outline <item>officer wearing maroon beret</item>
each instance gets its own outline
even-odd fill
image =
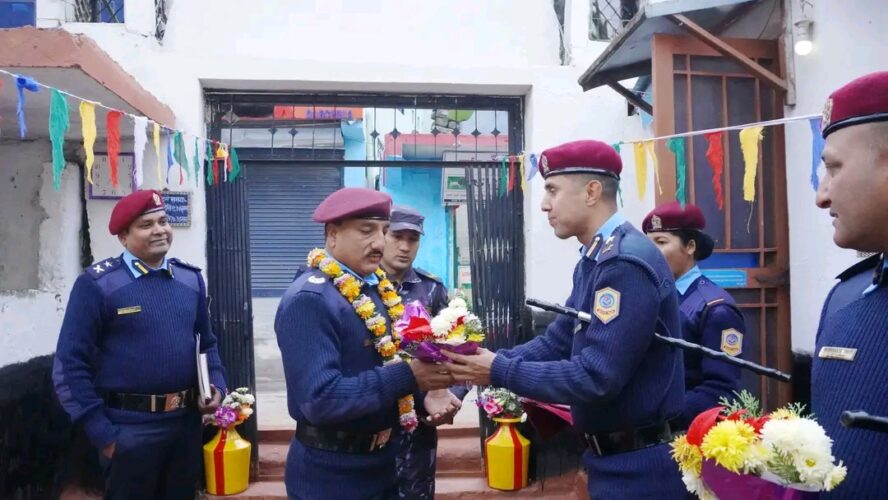
[[[682,314],[683,333],[686,340],[737,357],[743,356],[744,319],[730,294],[703,275],[697,263],[709,257],[714,249],[714,240],[704,232],[705,218],[701,210],[693,204],[685,204],[683,208],[678,202],[669,202],[654,209],[643,220],[642,229],[665,256],[674,277]],[[733,398],[735,391],[739,391],[741,373],[738,367],[690,351],[684,353],[686,400],[684,424],[689,424],[700,412],[718,405],[720,397]]]
[[[60,401],[75,423],[81,426],[99,451],[105,477],[105,499],[192,499],[201,468],[201,413],[214,413],[225,390],[224,373],[209,319],[206,288],[199,268],[167,256],[173,236],[159,191],[141,189],[121,199],[113,208],[108,231],[117,237],[125,250],[121,255],[91,264],[74,283],[58,342],[53,371],[54,386]],[[195,350],[208,354],[209,375],[214,388],[211,400],[199,398]]]
[[[822,131],[825,142],[823,157],[826,172],[820,183],[816,204],[831,214],[834,231],[833,240],[839,247],[877,254],[843,272],[824,305],[817,335],[812,370],[811,402],[813,411],[833,441],[833,455],[847,465],[847,477],[835,490],[821,496],[840,498],[884,498],[888,489],[888,434],[841,426],[839,419],[844,410],[861,410],[874,415],[888,416],[888,372],[885,368],[888,350],[888,269],[885,258],[888,247],[888,72],[883,71],[860,77],[832,93],[827,100],[823,113]]]
[[[405,396],[414,396],[414,406],[423,404],[418,392],[449,387],[454,381],[443,367],[416,361],[402,363],[388,346],[393,339],[392,323],[398,316],[399,297],[380,267],[392,204],[388,194],[362,188],[344,188],[328,196],[315,210],[313,220],[325,225],[325,248],[309,253],[306,271],[300,273],[283,296],[275,320],[275,330],[282,357],[287,385],[289,413],[296,422],[297,430],[288,454],[285,481],[289,499],[380,499],[397,498],[396,458],[400,433],[412,431],[411,419],[402,410]]]
[[[617,194],[622,166],[620,157],[610,145],[586,139],[548,149],[541,154],[539,168],[545,180],[542,208],[559,239],[576,238],[583,246],[573,274],[573,288],[566,305],[591,314],[589,324],[563,315],[551,323],[544,334],[527,343],[494,353],[484,350],[476,356],[450,355],[456,362],[447,365],[456,380],[497,386],[545,402],[570,404],[575,428],[583,435],[587,449],[582,459],[588,475],[588,491],[591,498],[685,498],[687,493],[670,454],[669,442],[681,425],[684,403],[684,373],[681,351],[654,341],[654,333],[680,339],[681,322],[672,274],[664,258],[654,245],[617,211]]]

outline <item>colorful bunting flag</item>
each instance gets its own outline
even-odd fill
[[[687,178],[687,171],[685,141],[683,137],[676,137],[668,140],[667,145],[668,149],[675,155],[676,163],[676,181],[677,183],[676,200],[680,202],[682,209],[687,202]]]
[[[153,132],[152,136],[153,144],[155,152],[156,160],[156,169],[158,180],[158,186],[161,187],[164,185],[164,181],[163,177],[161,164],[160,145],[160,127],[158,123],[154,122],[153,125]]]
[[[144,154],[147,143],[146,129],[148,122],[147,117],[136,116],[134,119],[133,135],[134,139],[134,154],[133,177],[134,184],[137,189],[142,187],[144,179],[144,172],[143,168]]]
[[[756,188],[756,177],[759,160],[759,146],[763,136],[763,126],[755,126],[742,129],[739,134],[741,149],[744,160],[745,167],[743,181],[743,197],[745,201],[751,202],[755,200]]]
[[[819,179],[817,170],[822,160],[822,154],[825,144],[821,130],[821,117],[817,117],[809,120],[812,134],[812,160],[810,181],[815,191],[819,190]]]
[[[188,163],[185,148],[184,140],[182,132],[176,131],[174,138],[175,159],[179,166],[179,185],[184,184],[184,178],[187,174]]]
[[[85,160],[86,176],[87,183],[93,184],[91,172],[94,164],[94,145],[97,133],[96,120],[94,103],[86,101],[81,101],[79,107],[79,111],[81,119],[81,130],[86,158]]]
[[[199,138],[195,136],[194,144],[193,165],[194,173],[194,177],[195,187],[198,187],[200,183],[200,167],[201,163],[200,159]]]
[[[529,157],[530,163],[531,168],[527,174],[527,181],[531,180],[537,175],[538,171],[538,159],[536,155],[532,153]]]
[[[207,182],[210,186],[214,185],[215,179],[217,174],[216,171],[216,162],[214,158],[211,141],[207,140],[206,143],[206,154],[205,156],[207,164],[206,168]],[[212,166],[208,164],[212,161]]]
[[[614,143],[611,145],[614,150],[619,154],[621,153],[621,143],[617,142],[618,143]]]
[[[169,129],[165,129],[166,133],[166,162],[167,166],[166,171],[166,179],[165,181],[167,185],[170,183],[169,178],[171,169],[174,164],[173,149],[173,142],[172,131]]]
[[[660,174],[659,170],[658,159],[655,152],[654,144],[654,140],[643,141],[646,149],[652,161],[653,165],[655,181],[658,190],[658,194],[662,196],[663,191],[660,178]]]
[[[239,175],[241,171],[241,168],[236,149],[237,148],[231,147],[229,156],[232,167],[230,176],[229,181],[234,181]]]
[[[635,159],[636,177],[637,187],[639,199],[643,201],[645,199],[647,179],[647,157],[644,143],[640,142],[635,142],[633,145]]]
[[[69,112],[68,105],[64,96],[57,89],[52,89],[51,95],[49,125],[49,130],[52,149],[53,183],[56,191],[60,190],[61,180],[61,175],[65,167],[64,148],[64,136],[69,127]]]
[[[110,178],[112,186],[116,188],[119,184],[118,162],[119,160],[118,156],[120,151],[120,121],[122,114],[120,111],[112,110],[106,114],[107,130],[107,145],[110,167]]]
[[[17,115],[20,133],[20,138],[24,139],[27,133],[27,128],[24,109],[25,103],[25,97],[24,90],[35,93],[40,90],[40,88],[36,81],[28,77],[20,75],[16,75],[16,82],[18,97],[16,114]]]
[[[508,181],[507,182],[507,192],[512,192],[514,188],[515,184],[514,180],[515,174],[515,157],[510,155],[509,158]]]
[[[724,153],[723,140],[724,136],[723,132],[712,132],[703,135],[708,143],[706,156],[713,171],[712,182],[715,193],[718,208],[722,211],[724,204],[724,197],[723,192],[722,179],[724,168]]]

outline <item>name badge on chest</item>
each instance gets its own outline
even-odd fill
[[[141,312],[141,306],[131,306],[129,307],[117,308],[117,314],[120,316],[125,315],[136,314]]]
[[[819,350],[818,357],[822,359],[829,359],[853,362],[857,352],[856,348],[824,346]]]

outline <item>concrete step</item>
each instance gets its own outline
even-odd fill
[[[481,454],[480,441],[479,437],[470,435],[465,437],[449,437],[439,438],[437,453],[437,474],[454,473],[459,476],[473,475],[478,476],[483,475],[483,460]]]
[[[285,486],[282,480],[280,481],[260,481],[252,483],[249,486],[244,492],[238,494],[225,496],[216,496],[205,493],[201,495],[201,498],[206,500],[225,499],[273,500],[287,499],[286,490]]]
[[[271,442],[269,443],[260,443],[258,461],[259,459],[259,479],[262,481],[283,480],[286,466],[287,455],[289,448],[289,443]]]

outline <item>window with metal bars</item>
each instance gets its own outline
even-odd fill
[[[590,0],[589,23],[589,40],[603,41],[612,40],[633,17],[634,17],[638,10],[639,4],[638,0]]]
[[[77,0],[74,2],[75,20],[79,22],[108,23],[121,23],[125,22],[125,15],[124,0]]]

